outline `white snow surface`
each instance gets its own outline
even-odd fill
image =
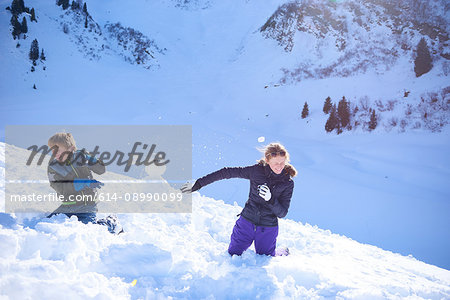
[[[351,239],[311,225],[287,219],[280,219],[278,246],[289,248],[291,255],[282,257],[257,256],[252,245],[242,256],[229,257],[227,250],[236,216],[243,208],[236,204],[232,205],[204,196],[196,192],[193,196],[192,214],[118,214],[126,233],[117,236],[109,233],[106,227],[92,224],[85,225],[73,217],[69,219],[63,215],[54,216],[50,219],[31,214],[20,215],[0,213],[0,298],[5,299],[60,299],[62,294],[69,299],[199,299],[442,299],[450,297],[450,271],[417,260],[411,256],[404,256],[360,243]],[[2,142],[0,156],[2,191],[0,202],[4,205],[4,145]]]
[[[37,296],[42,299],[58,299],[62,294],[72,299],[94,298],[99,299],[165,299],[169,297],[195,299],[270,299],[274,298],[309,299],[441,299],[450,297],[450,271],[426,264],[411,257],[402,256],[373,246],[361,244],[348,238],[315,227],[290,220],[281,220],[278,244],[289,247],[291,254],[286,257],[270,257],[257,255],[252,247],[241,256],[230,257],[227,252],[230,234],[237,214],[242,208],[196,194],[193,198],[193,214],[124,214],[119,217],[127,233],[118,236],[112,235],[102,226],[78,222],[75,217],[68,219],[62,216],[38,220],[25,224],[16,223],[15,218],[2,213],[2,224],[9,217],[9,225],[0,225],[0,242],[2,246],[0,266],[0,294],[8,299],[30,299]],[[130,286],[133,279],[137,279],[137,286]]]
[[[299,170],[293,201],[286,220],[281,220],[279,244],[289,246],[293,255],[282,258],[259,257],[251,249],[241,257],[229,258],[226,251],[235,217],[245,202],[249,187],[246,181],[218,182],[199,191],[221,202],[195,194],[193,215],[118,215],[127,231],[123,236],[111,236],[102,226],[86,225],[62,218],[26,220],[23,216],[1,214],[0,269],[0,294],[12,299],[55,298],[64,293],[73,298],[213,298],[329,298],[390,299],[403,298],[449,299],[449,272],[405,256],[390,253],[305,224],[309,223],[372,245],[413,256],[448,269],[450,244],[449,231],[450,130],[448,126],[440,133],[432,133],[423,127],[413,128],[418,116],[404,116],[407,105],[420,103],[421,95],[446,88],[449,81],[440,64],[418,79],[414,76],[411,52],[382,74],[373,71],[344,78],[308,79],[296,84],[276,86],[282,76],[281,68],[295,68],[304,58],[296,52],[287,53],[273,40],[263,38],[258,30],[285,0],[257,1],[193,1],[193,7],[178,1],[88,1],[88,10],[98,26],[117,22],[140,31],[168,51],[156,57],[160,69],[150,70],[125,62],[115,47],[100,52],[102,38],[69,24],[69,34],[63,32],[63,23],[71,21],[53,1],[26,0],[25,5],[36,9],[38,22],[28,22],[29,32],[18,49],[11,36],[10,13],[4,9],[11,1],[0,1],[0,139],[4,139],[6,124],[193,124],[193,179],[223,167],[252,164],[260,157],[258,137],[265,137],[265,142],[280,141],[287,146],[294,166]],[[327,116],[322,113],[323,102],[328,95],[335,103],[344,96],[355,104],[365,98],[373,108],[377,99],[384,103],[395,100],[394,110],[382,113],[378,128],[370,133],[359,129],[339,135],[325,133],[324,126]],[[31,73],[28,50],[35,37],[48,58]],[[5,158],[0,150],[0,199],[4,199]],[[399,126],[387,126],[390,118],[407,121],[406,132]],[[301,120],[300,113],[305,101],[309,101],[310,117]],[[323,48],[324,59],[334,59],[334,53]],[[128,285],[134,279],[139,280],[135,288]],[[0,212],[5,204],[0,200]]]

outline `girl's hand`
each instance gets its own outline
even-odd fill
[[[180,189],[182,193],[192,193],[192,186],[193,186],[192,182],[186,182],[185,185],[184,183]]]
[[[192,182],[188,182],[183,185],[180,189],[182,193],[191,193],[200,189],[201,188],[200,184],[196,181],[193,185]]]
[[[259,196],[261,196],[265,201],[269,201],[271,198],[271,193],[269,187],[266,185],[259,185],[258,188]]]

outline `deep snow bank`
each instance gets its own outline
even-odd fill
[[[42,298],[51,299],[66,295],[73,299],[94,298],[98,299],[159,298],[173,297],[198,299],[212,297],[220,299],[271,298],[306,298],[393,299],[406,297],[439,299],[450,297],[450,272],[417,260],[357,242],[321,229],[289,220],[280,220],[279,245],[289,246],[291,256],[272,258],[255,254],[253,246],[240,257],[230,257],[226,252],[232,227],[241,208],[194,193],[193,201],[193,214],[126,214],[118,215],[126,231],[123,235],[115,236],[108,233],[105,227],[91,224],[85,225],[76,221],[75,217],[68,219],[63,216],[57,216],[50,219],[20,220],[15,216],[0,214],[0,257],[0,293],[12,299]],[[134,278],[138,280],[136,286],[130,285]]]
[[[149,299],[174,297],[193,299],[214,298],[219,299],[294,298],[321,299],[325,298],[364,299],[430,298],[437,299],[450,297],[450,272],[414,259],[380,249],[374,246],[364,245],[350,239],[315,227],[290,220],[280,220],[279,246],[288,246],[292,254],[287,257],[268,257],[255,254],[253,246],[240,257],[230,257],[227,252],[231,231],[238,214],[242,208],[236,204],[232,205],[193,193],[193,214],[118,214],[126,233],[119,236],[111,235],[104,226],[79,223],[74,216],[70,220],[62,215],[47,219],[35,214],[15,215],[0,213],[0,298],[13,299],[58,299],[63,295],[71,299]],[[0,144],[0,208],[4,208],[4,185],[5,175],[4,142]],[[131,284],[136,279],[137,285]]]

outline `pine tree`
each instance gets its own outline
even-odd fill
[[[84,24],[85,28],[88,28],[88,23],[87,14],[85,17],[85,26]]]
[[[302,119],[305,119],[309,114],[309,110],[307,102],[305,102],[301,115]]]
[[[17,21],[18,24],[18,19],[17,15],[12,15],[10,20],[10,24],[14,27],[14,26]]]
[[[25,12],[25,8],[24,1],[22,0],[13,0],[11,4],[11,5],[10,9],[12,14],[17,16],[23,12]]]
[[[18,5],[19,5],[17,0],[13,0],[10,7],[10,10],[13,16],[16,15],[16,17],[19,13],[19,9]]]
[[[10,22],[13,27],[12,34],[14,39],[16,39],[16,37],[19,37],[22,29],[22,27],[18,20],[17,15],[13,15],[11,18]]]
[[[416,56],[414,63],[415,65],[414,70],[417,78],[424,74],[428,72],[432,69],[432,59],[425,39],[426,38],[422,38],[417,45]]]
[[[323,112],[326,114],[328,114],[330,112],[332,105],[331,98],[329,97],[327,97],[324,104],[323,108]]]
[[[12,16],[17,15],[17,0],[13,0],[13,2],[11,2],[11,6],[8,6],[10,11],[11,11],[11,14],[14,15]]]
[[[37,89],[35,83],[33,86],[33,89]]]
[[[375,110],[372,110],[372,113],[370,119],[368,128],[370,129],[368,130],[374,130],[376,128],[377,124],[377,117],[375,113]]]
[[[87,6],[86,1],[83,6],[83,13],[87,15],[88,15]]]
[[[28,31],[27,22],[25,17],[24,16],[22,22],[21,26],[21,29],[22,33],[27,33]]]
[[[34,21],[37,22],[34,8],[32,8],[30,14],[31,14],[30,21]]]
[[[69,6],[69,0],[58,0],[57,4],[58,6],[62,6],[63,10],[66,10]]]
[[[24,0],[18,0],[20,11],[19,13],[25,12],[26,10],[25,3],[24,5]]]
[[[339,122],[336,109],[336,105],[334,103],[331,108],[329,117],[325,125],[325,129],[327,132],[331,132],[335,129],[338,128],[339,124],[338,124]]]
[[[76,10],[80,9],[79,3],[73,0],[72,3],[71,8],[73,9],[71,10]]]
[[[45,61],[46,59],[44,52],[44,50],[42,47],[40,58],[41,61]]]
[[[350,123],[350,112],[349,105],[344,96],[339,102],[337,111],[339,120],[340,120],[340,124],[342,128],[346,128]]]
[[[33,62],[33,65],[35,65],[36,60],[39,59],[39,48],[37,39],[34,39],[32,42],[30,49],[29,56],[30,60],[34,61]]]

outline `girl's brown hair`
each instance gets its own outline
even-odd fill
[[[295,177],[298,173],[296,169],[290,164],[290,158],[289,153],[286,149],[281,143],[275,142],[267,145],[263,148],[259,150],[264,154],[264,157],[258,161],[261,165],[266,165],[269,160],[273,157],[273,153],[275,153],[275,156],[281,155],[284,151],[284,155],[286,159],[286,163],[284,169],[291,177]]]

